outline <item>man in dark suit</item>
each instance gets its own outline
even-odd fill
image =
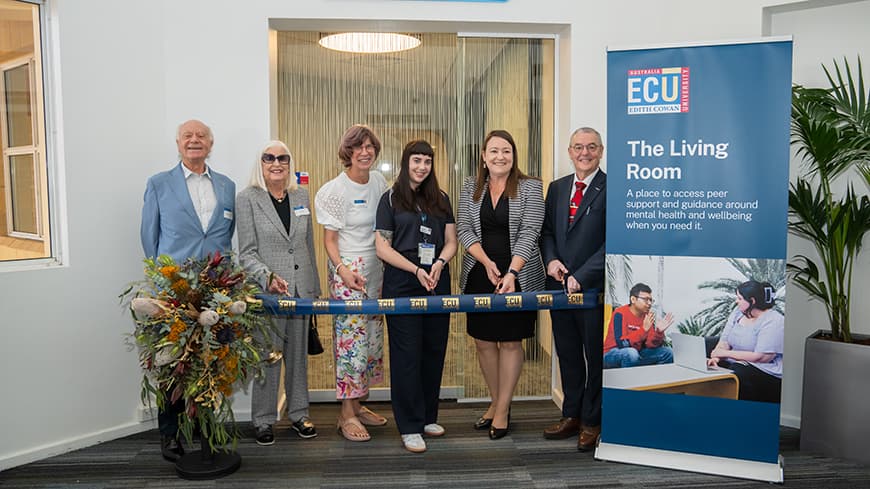
[[[202,258],[217,251],[229,253],[235,223],[234,219],[235,185],[229,178],[211,170],[205,163],[213,145],[213,136],[209,127],[200,121],[191,120],[179,125],[176,141],[181,162],[170,170],[156,174],[148,180],[144,197],[140,235],[145,256],[154,257],[165,253],[180,263],[191,257]],[[175,462],[185,453],[178,436],[178,415],[184,411],[184,399],[180,399],[158,411],[158,421],[161,438],[162,455],[167,461]]]
[[[606,175],[599,167],[604,148],[600,135],[595,129],[582,127],[572,133],[568,152],[576,172],[551,182],[546,199],[546,213],[541,235],[542,256],[547,269],[547,290],[563,288],[569,293],[602,288],[604,284],[605,243]],[[559,359],[563,395],[562,420],[543,431],[546,439],[562,439],[579,434],[578,448],[581,452],[594,449],[600,435],[603,339],[603,305],[588,309],[552,310],[551,315],[556,349]]]

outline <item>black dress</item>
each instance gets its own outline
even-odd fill
[[[515,311],[511,312],[477,313],[467,313],[467,333],[474,338],[487,341],[517,341],[534,336],[535,322],[538,314],[534,311]],[[503,193],[497,205],[494,209],[489,192],[485,192],[480,206],[481,244],[488,257],[495,262],[502,273],[507,273],[512,256],[510,246],[509,221],[509,201]],[[481,293],[493,293],[495,288],[488,278],[484,266],[479,262],[474,265],[469,274],[464,292],[468,294]],[[519,282],[515,281],[517,292],[521,292]]]

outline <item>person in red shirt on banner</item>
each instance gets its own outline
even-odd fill
[[[647,284],[639,283],[630,288],[630,303],[614,309],[604,342],[604,369],[673,363],[673,349],[664,345],[665,331],[673,324],[673,316],[669,312],[657,324],[655,314],[651,309],[654,302],[651,289]]]

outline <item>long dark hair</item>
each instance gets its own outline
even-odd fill
[[[749,303],[749,307],[742,313],[747,317],[751,317],[752,310],[755,309],[762,311],[768,310],[774,307],[776,298],[775,289],[769,282],[759,282],[755,280],[749,280],[737,286],[737,292]]]
[[[400,167],[400,171],[392,188],[392,203],[396,209],[412,212],[416,212],[418,208],[425,213],[441,217],[448,215],[450,210],[438,183],[435,173],[434,156],[434,150],[426,140],[415,140],[408,143],[403,150]],[[425,155],[434,159],[430,173],[416,189],[411,188],[409,163],[412,155]]]
[[[475,202],[480,201],[484,187],[489,177],[489,171],[485,164],[484,156],[488,142],[494,137],[498,137],[508,141],[512,149],[513,161],[508,178],[506,183],[505,192],[508,198],[516,198],[518,190],[519,180],[530,178],[535,178],[525,175],[518,167],[518,161],[517,148],[514,140],[511,134],[505,130],[492,130],[486,136],[483,143],[480,155],[474,193],[472,197]]]

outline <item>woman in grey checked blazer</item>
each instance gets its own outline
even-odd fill
[[[272,141],[265,146],[254,166],[249,186],[239,193],[236,199],[236,213],[240,263],[266,292],[305,298],[314,298],[320,296],[320,284],[315,259],[309,196],[307,189],[297,186],[294,161],[288,148],[282,141]],[[317,434],[314,424],[308,418],[307,350],[308,316],[292,315],[271,318],[277,330],[272,342],[282,352],[285,369],[284,386],[289,417],[294,431],[302,438],[314,438]],[[277,418],[277,405],[280,374],[280,362],[266,365],[264,379],[254,381],[252,393],[252,417],[258,444],[267,445],[274,443],[273,426]]]

